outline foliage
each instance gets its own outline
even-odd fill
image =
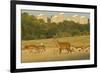
[[[85,35],[89,35],[90,29],[90,24],[86,24],[82,25],[74,22],[72,21],[65,21],[61,23],[56,24],[58,23],[52,23],[50,22],[50,18],[48,18],[48,22],[47,23],[43,22],[45,21],[41,19],[37,19],[34,15],[29,15],[29,14],[24,12],[24,13],[21,14],[21,32],[22,40],[26,40],[39,39],[50,38],[57,37],[61,37],[76,36]]]

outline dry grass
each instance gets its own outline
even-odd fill
[[[30,40],[24,41],[23,39],[22,44],[22,46],[24,46],[28,44],[40,45],[40,43],[43,43],[44,44],[46,48],[45,47],[46,51],[42,51],[39,53],[35,51],[31,52],[27,50],[22,50],[22,54],[21,58],[22,60],[21,61],[25,63],[28,62],[39,62],[50,61],[54,61],[69,60],[82,60],[89,59],[90,58],[90,54],[88,50],[88,52],[82,52],[84,51],[79,52],[75,52],[71,53],[68,54],[66,50],[62,50],[64,51],[60,54],[59,55],[59,50],[56,44],[55,39],[43,39],[39,40]],[[88,36],[76,36],[74,37],[68,37],[60,38],[56,38],[56,40],[58,40],[62,42],[68,42],[72,44],[70,45],[77,46],[86,46],[90,44],[90,37]]]

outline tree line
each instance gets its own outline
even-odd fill
[[[58,23],[52,23],[50,22],[50,18],[48,18],[48,22],[47,23],[43,22],[45,21],[41,19],[37,19],[34,15],[29,15],[28,13],[24,12],[25,13],[21,13],[21,36],[22,40],[27,40],[42,39],[49,38],[64,37],[76,36],[89,35],[90,33],[90,25],[89,23],[87,24],[82,25],[78,23],[76,23],[72,21],[68,21],[66,20],[62,22]]]

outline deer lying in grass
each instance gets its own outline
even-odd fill
[[[76,50],[80,52],[82,52],[89,49],[89,45],[85,46],[75,46]]]
[[[41,50],[45,51],[45,46],[41,44],[42,45],[37,45],[31,44],[29,45],[25,45],[23,49],[23,50],[27,50],[31,52],[31,54],[33,50],[37,51],[39,54],[41,51]]]
[[[71,53],[73,51],[70,49],[71,45],[69,42],[61,42],[57,41],[57,44],[59,48],[59,53],[61,54],[64,49],[68,51],[68,53]]]
[[[90,52],[90,45],[87,45],[86,47],[85,45],[84,52]]]
[[[75,47],[77,51],[77,52],[81,52],[84,48],[83,46],[75,46]]]

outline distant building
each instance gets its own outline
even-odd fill
[[[63,22],[64,20],[64,13],[60,13],[57,15],[55,15],[51,17],[51,23],[55,22],[56,23]]]
[[[80,16],[80,20],[79,23],[82,24],[88,24],[88,18],[84,16]]]
[[[65,19],[65,20],[70,21],[72,21],[72,16],[67,16]]]
[[[37,17],[37,19],[41,19],[44,20],[45,23],[47,23],[47,21],[48,21],[46,16],[42,14],[39,14]]]
[[[73,15],[72,17],[72,21],[76,22],[74,23],[79,23],[80,19],[80,16],[76,15]]]
[[[65,20],[70,21],[74,21],[76,23],[83,24],[87,24],[89,22],[87,17],[83,16],[75,15],[71,16],[67,16]]]
[[[60,13],[56,15],[55,15],[50,18],[49,18],[46,16],[42,14],[39,14],[37,17],[37,19],[41,19],[44,20],[45,23],[49,22],[54,23],[52,22],[57,23],[59,23],[64,21],[65,20],[69,21],[73,21],[73,22],[81,24],[85,24],[89,23],[89,19],[85,16],[74,15],[72,16],[66,16],[65,18],[64,13]]]

